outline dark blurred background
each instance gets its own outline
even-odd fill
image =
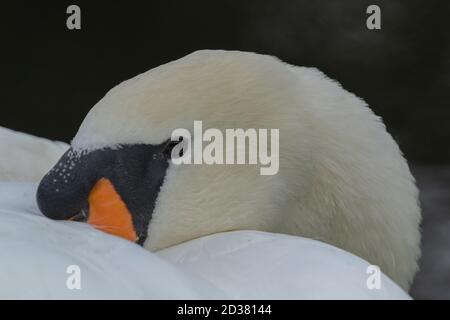
[[[424,212],[424,251],[421,270],[411,291],[415,298],[450,298],[450,108],[449,104],[450,82],[450,7],[448,1],[398,1],[332,0],[248,1],[176,1],[116,2],[70,1],[3,4],[0,20],[1,50],[1,107],[0,125],[53,139],[70,142],[87,112],[112,86],[137,74],[200,49],[223,49],[251,51],[274,55],[291,64],[316,67],[338,81],[348,90],[365,99],[374,111],[381,116],[408,159],[419,184]],[[66,29],[66,9],[71,3],[81,6],[82,30]],[[366,9],[371,3],[381,7],[381,30],[367,30],[366,25]]]

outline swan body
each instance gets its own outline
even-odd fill
[[[220,233],[194,240],[153,253],[123,239],[96,230],[84,223],[52,221],[42,216],[35,202],[36,183],[0,183],[0,299],[411,299],[408,295],[384,274],[380,275],[380,289],[369,289],[366,284],[369,276],[366,272],[369,263],[351,254],[321,242],[299,237],[253,231],[243,231]],[[78,266],[80,273],[80,289],[70,289],[67,284],[73,274],[68,267]]]
[[[27,134],[0,127],[0,181],[17,181],[39,182],[42,178],[58,160],[69,147],[68,145],[62,142],[57,142],[37,137]]]

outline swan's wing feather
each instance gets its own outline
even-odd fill
[[[67,143],[52,141],[23,133],[0,127],[0,181],[19,181],[38,182],[57,161],[68,148]]]
[[[0,268],[0,298],[56,298],[60,299],[95,298],[207,299],[222,298],[271,299],[323,299],[330,298],[343,299],[347,298],[364,299],[409,299],[408,295],[382,274],[380,290],[369,290],[366,285],[368,263],[344,251],[317,241],[296,237],[252,231],[239,231],[212,235],[187,242],[161,251],[157,254],[151,253],[128,241],[94,230],[87,224],[49,220],[40,214],[34,199],[36,185],[27,183],[0,183]],[[75,264],[81,268],[81,290],[69,290],[66,285],[69,275],[66,268]]]
[[[367,285],[369,263],[345,251],[318,241],[297,237],[253,231],[236,231],[225,233],[217,234],[201,238],[173,247],[163,250],[158,254],[176,265],[206,279],[235,298],[256,299],[411,299],[399,286],[381,273],[380,289],[369,289]]]

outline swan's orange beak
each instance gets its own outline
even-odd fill
[[[97,229],[116,236],[135,242],[138,238],[133,224],[132,217],[125,203],[115,189],[111,181],[105,178],[101,178],[94,186],[90,192],[88,197],[89,209],[89,214],[87,222]]]

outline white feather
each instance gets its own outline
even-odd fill
[[[52,221],[42,216],[36,207],[34,197],[37,185],[25,183],[0,183],[0,299],[224,299],[410,299],[406,293],[385,276],[381,274],[381,286],[379,290],[369,290],[366,285],[368,275],[366,271],[368,263],[346,252],[323,243],[298,237],[250,231],[223,233],[195,240],[163,250],[155,254],[125,240],[97,231],[83,223]],[[70,290],[66,284],[71,275],[66,272],[71,264],[80,267],[80,290]]]
[[[0,181],[19,181],[38,182],[51,168],[68,148],[68,145],[62,142],[57,142],[37,137],[27,134],[0,127]]]

